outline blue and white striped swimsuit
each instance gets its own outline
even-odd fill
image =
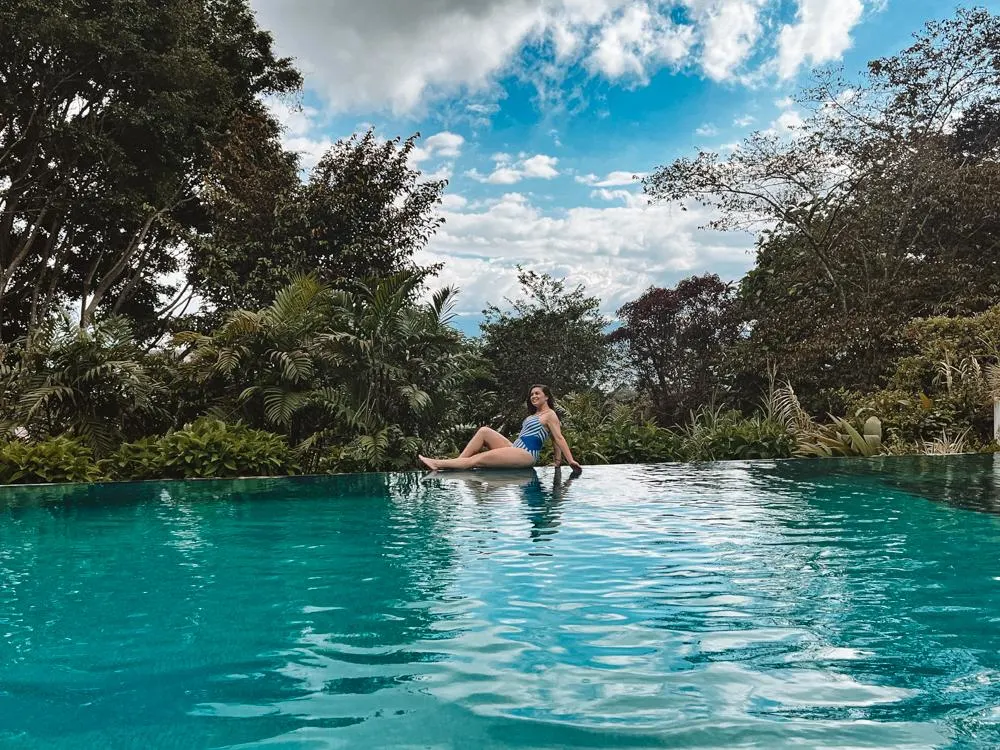
[[[548,431],[537,414],[531,414],[523,421],[521,430],[517,438],[513,442],[513,446],[526,450],[534,457],[535,461],[539,460],[543,443],[548,438]]]

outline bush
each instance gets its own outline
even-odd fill
[[[33,444],[15,441],[0,446],[0,484],[82,482],[91,482],[100,478],[100,470],[94,462],[92,450],[76,439],[60,436]]]
[[[113,454],[98,463],[102,472],[109,480],[120,481],[157,479],[164,476],[164,458],[161,443],[162,438],[148,437],[135,442],[122,444]]]
[[[585,464],[624,463],[650,463],[683,460],[682,440],[679,436],[646,418],[635,404],[604,397],[595,390],[568,395],[560,401],[564,433],[576,459]],[[552,448],[549,442],[541,459],[546,462],[551,461]]]
[[[693,416],[691,424],[682,429],[684,459],[694,461],[764,459],[790,458],[796,448],[796,438],[786,426],[777,420],[758,415],[748,418],[736,411],[715,410],[704,408]]]
[[[333,448],[319,460],[318,471],[326,473],[337,473],[379,471],[395,471],[414,467],[421,447],[420,438],[405,435],[399,427],[391,426],[370,435],[361,435],[346,445]]]
[[[298,473],[299,467],[294,453],[282,436],[248,427],[242,424],[230,424],[218,419],[203,417],[179,430],[168,434],[158,441],[162,463],[161,476],[165,478],[194,478],[285,475]],[[146,458],[137,447],[135,455],[137,468],[144,470]]]

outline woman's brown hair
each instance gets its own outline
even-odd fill
[[[526,399],[527,406],[530,413],[533,413],[537,410],[531,402],[530,393],[536,388],[540,388],[545,396],[549,407],[554,410],[555,408],[555,401],[550,389],[549,386],[542,384],[534,384],[529,389],[529,393]]]

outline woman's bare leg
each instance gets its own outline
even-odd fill
[[[420,460],[432,470],[451,469],[496,468],[526,468],[534,465],[534,457],[523,449],[509,446],[489,450],[470,456],[451,459],[431,459],[421,456]]]
[[[479,429],[460,454],[459,458],[466,458],[474,455],[480,452],[484,447],[489,450],[505,447],[509,447],[512,445],[511,441],[495,430],[484,426]]]

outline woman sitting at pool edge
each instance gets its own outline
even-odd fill
[[[539,459],[544,440],[551,435],[554,445],[554,463],[558,467],[563,456],[574,472],[582,471],[581,465],[574,460],[570,449],[560,429],[560,421],[554,409],[554,399],[547,385],[533,385],[526,401],[531,414],[523,421],[520,433],[513,442],[489,427],[481,427],[456,459],[433,459],[422,456],[417,457],[431,470],[487,468],[527,468],[535,465]]]

